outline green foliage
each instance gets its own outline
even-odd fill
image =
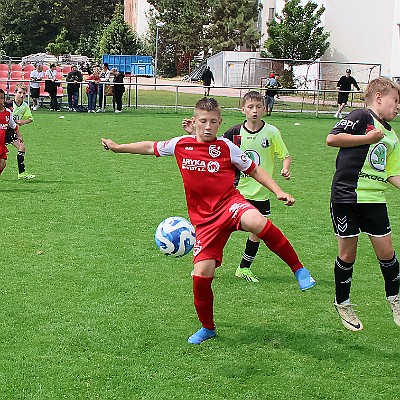
[[[165,75],[173,75],[176,71],[176,66],[181,56],[188,54],[195,55],[203,51],[205,55],[223,50],[235,50],[239,45],[254,49],[259,46],[260,35],[256,28],[257,14],[257,2],[253,0],[224,0],[217,2],[212,2],[208,0],[150,0],[150,4],[154,5],[157,11],[150,15],[150,27],[153,37],[153,43],[155,43],[155,21],[166,22],[159,37],[159,53],[158,62],[160,71]]]
[[[42,52],[44,51],[45,44],[54,39],[59,32],[60,27],[57,22],[52,23],[54,14],[53,3],[48,0],[5,0],[0,3],[0,31],[3,32],[3,46],[4,50],[8,56],[23,56],[31,53]]]
[[[287,0],[282,11],[283,16],[275,15],[279,21],[273,20],[268,25],[268,38],[265,45],[272,57],[277,58],[304,60],[315,60],[322,56],[329,46],[328,38],[330,34],[325,32],[320,19],[325,10],[324,6],[319,7],[316,3],[309,0],[305,6],[300,5],[300,0]]]
[[[142,47],[137,35],[133,32],[131,27],[124,21],[124,11],[122,3],[117,3],[113,16],[109,25],[105,29],[101,38],[99,46],[100,54],[140,54]]]
[[[104,29],[102,25],[98,29],[94,29],[90,32],[86,34],[82,33],[80,36],[76,51],[80,54],[90,57],[90,58],[99,59],[100,51],[100,42]]]
[[[153,55],[155,51],[156,23],[158,21],[165,22],[165,25],[159,29],[158,52],[158,72],[165,76],[175,76],[177,72],[177,64],[181,56],[188,54],[198,54],[203,48],[204,39],[203,36],[203,25],[208,23],[208,19],[207,6],[208,0],[150,0],[149,3],[155,6],[157,10],[149,13],[149,26],[151,34],[150,42],[152,43]]]
[[[46,52],[47,52],[57,57],[58,57],[63,54],[68,54],[73,51],[72,50],[72,46],[71,42],[67,39],[67,36],[68,32],[66,28],[63,28],[57,37],[56,36],[55,42],[50,42],[46,47]]]
[[[226,0],[212,3],[211,5],[210,24],[206,31],[207,44],[212,53],[216,53],[220,51],[227,51],[234,50],[241,45],[253,50],[259,47],[260,34],[257,29],[258,3],[253,0],[242,0],[238,1]]]
[[[117,0],[59,0],[55,2],[51,0],[2,0],[0,4],[0,32],[3,33],[1,39],[4,51],[10,56],[21,57],[32,53],[43,52],[46,44],[55,41],[62,28],[66,28],[68,32],[68,39],[75,49],[78,44],[80,35],[88,35],[101,24],[109,22]]]

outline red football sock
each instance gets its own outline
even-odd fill
[[[291,269],[293,273],[299,269],[303,267],[295,251],[292,246],[288,240],[278,228],[268,219],[267,222],[263,230],[257,235],[260,239],[264,241],[268,248],[282,259]]]
[[[213,294],[211,286],[212,281],[214,277],[193,276],[193,282],[194,304],[199,320],[204,328],[211,329],[211,330],[215,329],[215,326],[213,318]]]

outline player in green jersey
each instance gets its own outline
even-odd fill
[[[242,112],[246,117],[245,123],[233,126],[223,136],[232,141],[256,163],[268,172],[272,177],[275,153],[282,161],[281,175],[286,179],[290,179],[290,170],[291,158],[278,129],[270,124],[265,123],[262,119],[266,112],[266,108],[262,94],[256,91],[250,91],[242,98]],[[266,217],[270,214],[270,203],[268,191],[263,189],[259,183],[253,184],[250,177],[237,171],[237,178],[235,183],[241,194]],[[240,264],[236,270],[235,275],[250,282],[260,282],[254,274],[251,269],[251,265],[258,251],[260,240],[256,235],[250,234],[246,244],[245,250]],[[301,290],[306,290],[315,286],[315,281],[308,271],[301,263],[291,267]],[[191,133],[192,127],[189,119],[184,119],[182,125],[186,132]]]
[[[353,278],[353,267],[356,258],[358,238],[360,231],[368,235],[378,260],[385,284],[385,293],[393,314],[394,322],[400,326],[399,263],[394,250],[384,192],[389,183],[400,190],[400,151],[399,140],[389,123],[396,117],[399,108],[400,86],[386,78],[376,78],[368,84],[365,94],[366,108],[353,111],[335,125],[326,140],[327,145],[340,148],[336,160],[336,171],[333,179],[331,193],[331,217],[338,244],[338,255],[335,261],[334,271],[335,283],[335,296],[334,305],[345,328],[354,331],[361,331],[364,326],[357,316],[350,301],[350,291]]]
[[[12,110],[14,120],[19,127],[33,122],[33,117],[28,104],[24,100],[27,93],[27,89],[26,85],[21,83],[15,86],[14,99],[9,106]],[[18,179],[23,179],[27,180],[35,178],[35,175],[29,174],[25,169],[25,155],[26,149],[24,141],[19,128],[15,131],[9,128],[6,135],[6,144],[12,144],[18,150],[17,154],[18,172]]]

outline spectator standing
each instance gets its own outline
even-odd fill
[[[123,84],[124,82],[124,74],[116,68],[112,69],[114,87],[113,88],[113,106],[115,113],[121,113],[122,111],[122,98],[124,91],[125,93],[125,88]]]
[[[60,111],[60,109],[57,98],[57,89],[60,83],[58,82],[57,81],[57,75],[56,66],[53,62],[51,65],[50,63],[50,67],[45,73],[45,91],[49,92],[50,100],[50,111]]]
[[[38,101],[40,93],[40,81],[42,81],[43,80],[45,76],[42,65],[39,63],[37,64],[36,65],[36,69],[31,71],[30,76],[30,96],[32,100],[33,106],[32,105],[32,110],[36,111],[39,107]]]
[[[111,71],[109,69],[109,65],[108,63],[104,63],[100,73],[100,80],[101,84],[99,85],[98,86],[99,106],[97,112],[101,112],[103,108],[103,100],[104,102],[104,109],[106,105],[106,97],[104,92],[105,90],[105,82],[109,82],[110,80],[110,75]]]
[[[67,74],[66,81],[68,82],[67,86],[68,104],[68,111],[75,111],[77,110],[79,95],[80,84],[83,80],[82,73],[78,69],[76,65],[71,67],[71,71]]]
[[[95,113],[96,104],[98,89],[100,78],[100,69],[98,68],[94,68],[93,74],[90,75],[86,80],[88,83],[86,90],[87,95],[88,99],[88,113]]]

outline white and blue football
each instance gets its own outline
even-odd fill
[[[155,242],[160,252],[166,255],[171,255],[175,257],[180,257],[189,253],[192,249],[195,243],[195,232],[194,228],[190,222],[184,218],[180,217],[169,217],[162,221],[157,227],[155,235]]]

